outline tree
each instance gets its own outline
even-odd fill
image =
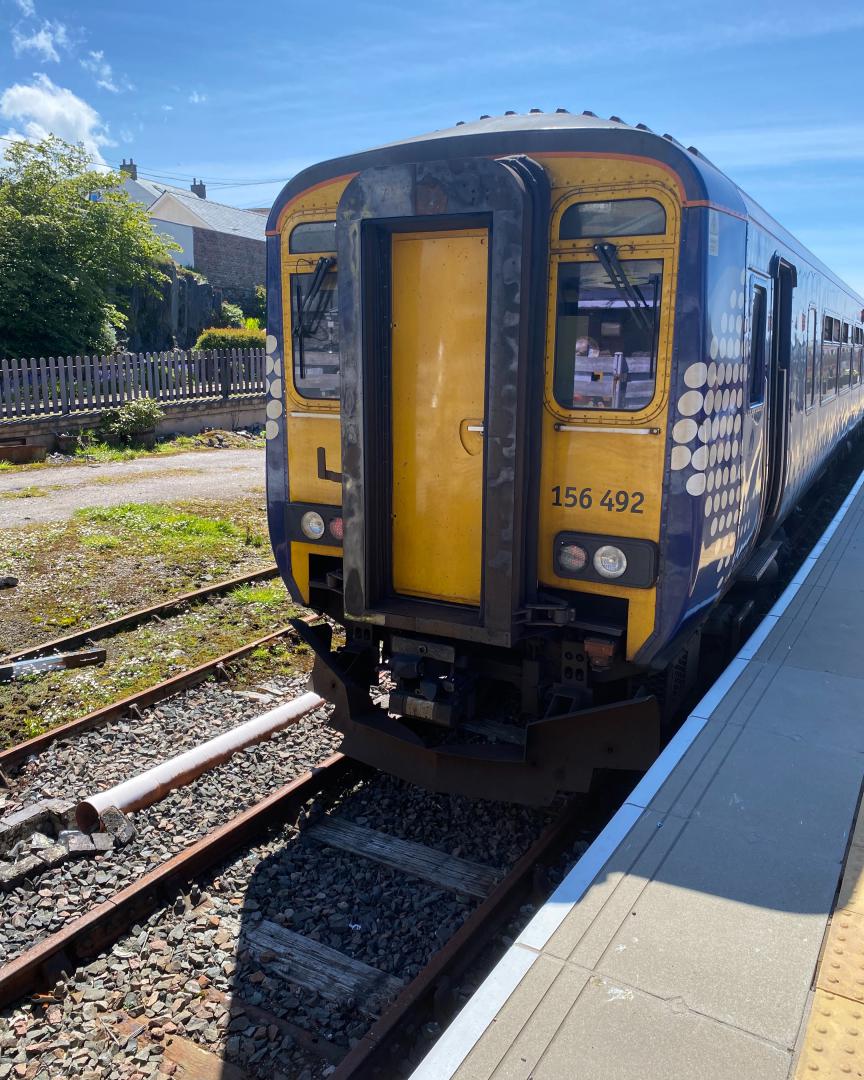
[[[0,156],[0,356],[10,357],[85,353],[111,350],[116,344],[116,333],[125,326],[131,286],[153,287],[165,277],[159,267],[168,261],[169,246],[151,227],[146,210],[121,190],[122,174],[94,168],[82,145],[73,146],[51,136],[37,143],[15,141],[5,149],[5,160]]]

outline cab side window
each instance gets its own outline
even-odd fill
[[[749,406],[761,405],[764,401],[767,318],[767,289],[761,285],[753,284],[752,288],[750,312],[749,359],[750,380],[749,385]]]

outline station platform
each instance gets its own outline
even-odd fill
[[[609,823],[415,1070],[412,1080],[782,1080],[788,1077],[864,1077],[864,813],[859,816],[864,760],[864,473],[779,600]]]

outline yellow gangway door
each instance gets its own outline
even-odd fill
[[[487,302],[488,234],[486,229],[392,234],[392,572],[395,593],[475,606],[480,603],[482,579],[482,536]]]

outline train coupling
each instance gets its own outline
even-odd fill
[[[342,733],[341,753],[431,791],[540,806],[549,804],[559,795],[589,791],[597,771],[614,770],[644,772],[656,758],[661,746],[661,713],[656,697],[648,695],[618,703],[549,715],[527,722],[521,741],[477,741],[466,731],[461,742],[459,727],[441,739],[441,728],[418,724],[373,701],[369,690],[374,674],[361,655],[348,648],[335,650],[331,647],[332,629],[325,622],[312,625],[295,619],[291,625],[316,654],[310,686],[333,705],[330,724]]]

